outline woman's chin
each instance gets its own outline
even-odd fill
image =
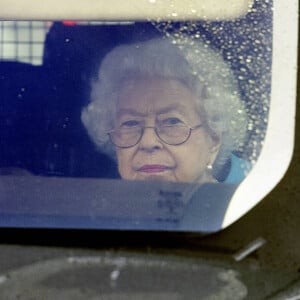
[[[208,183],[217,183],[217,182],[212,176],[205,173],[198,177],[184,180],[185,179],[176,177],[174,173],[168,172],[147,173],[145,172],[140,172],[133,174],[135,175],[128,178],[123,177],[123,179],[129,180],[146,181],[165,181],[172,182],[193,183],[197,183],[201,184]]]
[[[153,174],[155,173],[147,174],[149,173],[143,174],[139,174],[134,178],[132,179],[136,180],[153,181],[164,181],[177,182],[176,178],[175,178],[169,174],[165,174],[162,172]]]

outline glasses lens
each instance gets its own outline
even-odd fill
[[[186,142],[189,137],[191,132],[190,128],[184,125],[171,125],[166,126],[156,127],[156,133],[161,140],[167,144],[174,145],[178,145]],[[112,141],[116,146],[123,148],[127,148],[136,145],[139,141],[142,135],[143,131],[143,127],[135,127],[133,128],[127,128],[117,129],[109,133]]]
[[[110,138],[111,136],[112,141],[116,146],[125,148],[133,146],[138,143],[142,133],[142,128],[138,127],[134,127],[136,128],[124,128],[115,130],[110,133]]]
[[[174,125],[172,126],[162,126],[157,129],[157,134],[159,135],[160,139],[164,141],[166,143],[172,145],[177,145],[183,143],[189,138],[190,132],[190,128],[184,125]]]

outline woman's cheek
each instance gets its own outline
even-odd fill
[[[135,175],[134,174],[133,165],[132,167],[133,160],[130,149],[118,149],[117,152],[118,168],[120,175],[123,179],[130,180],[134,179]]]

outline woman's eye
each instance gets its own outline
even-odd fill
[[[172,126],[173,125],[184,124],[183,121],[176,117],[171,117],[173,118],[168,118],[163,120],[162,124],[164,125],[168,125]]]
[[[136,120],[127,120],[129,121],[122,122],[120,127],[130,127],[128,128],[132,127],[135,127],[141,124],[140,123],[140,122]]]

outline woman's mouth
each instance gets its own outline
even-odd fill
[[[141,166],[138,170],[139,172],[150,173],[159,173],[167,171],[172,169],[173,168],[165,165],[154,164],[152,165],[145,165]]]

